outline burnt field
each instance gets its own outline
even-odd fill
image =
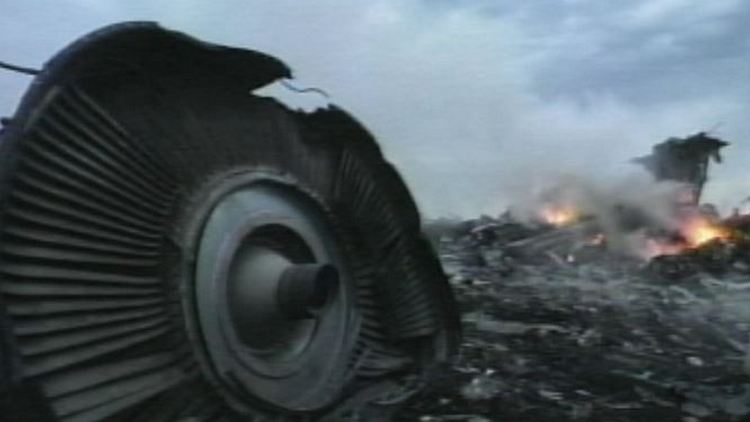
[[[464,335],[460,358],[428,392],[415,398],[396,418],[405,421],[660,421],[750,421],[750,381],[747,352],[750,317],[750,275],[746,262],[736,258],[720,260],[706,251],[715,265],[702,265],[706,258],[700,254],[689,253],[651,262],[612,254],[591,244],[570,254],[534,252],[530,257],[508,247],[501,239],[482,239],[468,233],[441,237],[435,243],[445,269],[451,279],[461,309]]]

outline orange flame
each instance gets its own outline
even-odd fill
[[[694,218],[687,221],[683,226],[680,231],[687,243],[691,247],[697,247],[716,239],[727,240],[730,236],[730,231],[726,228],[712,222],[704,218]]]
[[[676,255],[684,252],[689,249],[693,249],[715,240],[729,241],[732,232],[727,228],[702,216],[696,216],[686,219],[680,226],[678,230],[684,241],[680,242],[667,241],[656,239],[646,239],[645,254],[648,259],[658,256],[665,255]]]
[[[559,227],[573,223],[580,218],[580,213],[574,208],[570,206],[551,206],[544,208],[540,211],[540,215],[543,220],[549,224]]]

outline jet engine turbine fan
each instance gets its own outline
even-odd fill
[[[73,43],[45,65],[0,137],[0,411],[8,420],[111,421],[384,420],[391,409],[427,383],[438,367],[455,355],[459,338],[458,319],[450,288],[433,252],[421,234],[417,208],[399,175],[384,159],[373,137],[347,113],[333,106],[310,113],[296,111],[252,91],[291,74],[284,63],[262,53],[205,43],[151,23],[135,22],[104,28]]]

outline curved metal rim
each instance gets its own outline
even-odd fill
[[[195,289],[189,287],[195,283],[194,277],[196,266],[195,258],[191,258],[186,265],[181,287],[187,332],[201,368],[209,381],[218,389],[229,404],[238,411],[245,414],[251,414],[262,408],[289,414],[314,412],[332,404],[331,400],[323,401],[317,400],[307,403],[302,401],[289,407],[264,399],[248,392],[236,377],[229,379],[218,374],[212,360],[210,351],[203,342],[204,335],[202,323],[195,316],[199,314]],[[223,199],[254,184],[263,183],[271,183],[294,192],[319,207],[322,214],[326,212],[320,201],[312,193],[302,190],[292,177],[263,169],[248,168],[236,170],[217,176],[205,184],[201,191],[192,196],[182,219],[180,232],[184,240],[181,244],[186,246],[186,256],[196,257],[200,246],[200,237],[206,226],[207,218]],[[346,312],[344,316],[344,329],[340,341],[343,350],[353,350],[358,334],[359,317],[356,313]],[[336,378],[349,381],[346,365],[333,366],[328,374],[320,374],[322,379]],[[337,399],[343,384],[320,382],[321,388],[325,389],[331,399]],[[341,364],[347,361],[339,356],[335,359]],[[350,309],[354,304],[354,299],[350,297]],[[342,272],[346,273],[348,269],[344,268]],[[347,265],[342,258],[342,265]],[[346,294],[353,295],[353,291]]]

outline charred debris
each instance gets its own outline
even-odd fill
[[[721,217],[715,206],[701,201],[710,162],[721,163],[721,149],[730,144],[701,132],[684,138],[671,138],[654,146],[651,154],[633,159],[634,163],[644,166],[658,183],[670,183],[670,191],[665,195],[669,216],[657,218],[644,211],[625,202],[612,204],[605,216],[589,213],[558,193],[556,187],[548,191],[532,217],[518,217],[508,210],[498,217],[482,216],[476,219],[463,221],[446,218],[430,221],[426,228],[427,235],[439,248],[442,243],[465,243],[475,251],[474,261],[481,265],[489,265],[491,255],[504,255],[502,270],[506,273],[513,271],[514,264],[550,262],[563,267],[608,261],[627,262],[651,275],[670,278],[687,276],[702,271],[717,275],[734,270],[750,270],[750,214],[742,215],[737,208],[728,217]],[[630,244],[625,249],[622,237],[629,237]],[[631,242],[637,236],[639,243]]]
[[[398,416],[405,421],[649,421],[750,421],[750,361],[747,356],[750,324],[750,217],[737,213],[723,219],[711,205],[701,204],[700,197],[706,182],[709,162],[720,160],[719,152],[728,143],[701,133],[689,137],[670,139],[654,147],[651,155],[634,160],[650,170],[656,179],[673,183],[678,188],[671,206],[675,224],[662,224],[623,204],[612,213],[620,233],[639,235],[641,250],[625,250],[608,237],[608,223],[563,204],[556,208],[539,209],[537,219],[519,219],[511,213],[465,221],[445,219],[431,221],[426,228],[452,281],[461,309],[465,334],[460,359],[430,393],[420,396]]]

